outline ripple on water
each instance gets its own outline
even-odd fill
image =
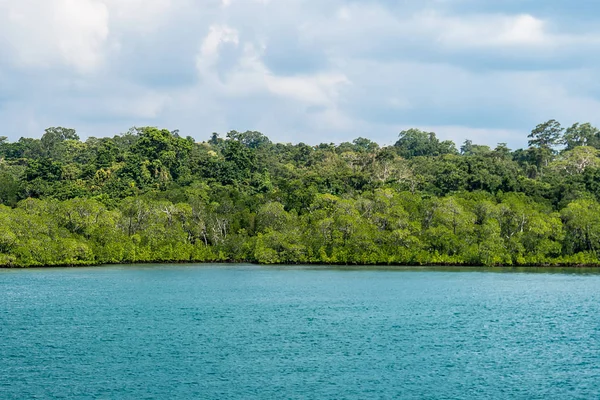
[[[0,391],[2,399],[43,398],[201,398],[205,399],[326,398],[362,399],[369,398],[450,398],[454,399],[513,398],[533,399],[600,398],[600,276],[595,274],[462,272],[411,270],[332,270],[312,268],[263,268],[252,266],[144,266],[70,269],[0,271],[3,294],[0,298]]]

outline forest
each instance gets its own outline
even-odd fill
[[[268,264],[452,265],[493,266],[573,266],[600,265],[600,130],[586,122],[565,128],[553,119],[535,127],[528,136],[528,149],[510,150],[504,142],[494,148],[465,141],[458,149],[454,142],[438,140],[435,133],[412,129],[400,132],[395,145],[382,147],[362,136],[350,142],[313,145],[274,143],[260,132],[252,131],[208,135],[202,143],[171,130],[139,126],[114,137],[80,139],[75,130],[61,127],[47,128],[40,139],[24,138],[11,142],[0,136],[0,267],[65,266],[147,262],[250,262]]]

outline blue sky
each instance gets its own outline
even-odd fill
[[[394,143],[400,130],[415,127],[436,132],[439,138],[454,140],[458,145],[467,138],[482,144],[508,143],[511,148],[525,147],[528,133],[536,124],[554,118],[566,126],[578,121],[600,125],[600,2],[588,0],[573,2],[553,0],[325,0],[0,0],[0,134],[15,140],[22,136],[39,138],[47,126],[74,127],[81,136],[111,136],[132,127],[149,125],[178,130],[202,142],[215,131],[223,134],[230,130],[259,130],[277,142],[310,143],[350,141],[361,135],[385,145]]]

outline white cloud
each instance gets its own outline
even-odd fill
[[[301,76],[282,77],[274,76],[269,74],[265,77],[268,90],[272,93],[277,95],[294,99],[307,103],[317,105],[329,105],[334,104],[339,94],[339,86],[350,82],[343,74],[330,73],[332,74],[321,74]]]
[[[236,30],[225,25],[214,25],[209,28],[209,32],[202,42],[200,52],[197,58],[197,67],[202,74],[209,68],[214,67],[214,65],[217,61],[219,57],[219,50],[223,44],[230,43],[236,46],[239,44],[238,32]]]
[[[103,63],[103,51],[109,34],[108,21],[108,9],[104,3],[94,0],[49,0],[42,2],[34,0],[0,1],[0,31],[4,41],[3,46],[8,47],[18,65],[29,67],[52,67],[56,65],[65,65],[81,72],[93,71]]]
[[[174,17],[173,12],[178,9],[189,7],[186,0],[98,0],[103,2],[109,11],[110,21],[110,25],[113,30],[113,34],[120,37],[134,33],[140,35],[145,35],[163,29],[171,29]]]
[[[182,0],[99,0],[107,5],[110,10],[112,18],[129,21],[136,21],[155,22],[155,20],[165,16],[171,7],[178,5],[186,5]]]
[[[234,0],[224,0],[220,0],[223,7],[227,7],[231,6],[231,5]],[[268,4],[272,0],[253,0],[250,2],[252,2],[264,5]],[[247,1],[246,2],[249,0],[241,0],[241,2]],[[240,0],[235,0],[237,2]]]
[[[230,27],[212,25],[202,43],[196,65],[203,81],[208,83],[212,89],[231,96],[268,93],[312,105],[318,105],[333,106],[339,94],[339,86],[350,82],[342,73],[324,73],[287,76],[278,76],[267,68],[261,58],[265,45],[256,45],[252,43],[240,43],[239,31]],[[219,77],[217,65],[222,47],[228,43],[236,47],[243,47],[239,57],[223,79]]]
[[[438,40],[445,44],[453,46],[532,46],[548,44],[551,38],[546,31],[544,21],[528,14],[510,15],[478,15],[462,17],[439,15],[435,13],[429,13],[417,18],[417,21],[438,32]]]
[[[148,120],[149,119],[155,119],[160,116],[163,111],[172,103],[172,99],[170,95],[145,90],[143,91],[136,91],[127,97],[117,96],[112,96],[108,98],[104,98],[98,106],[106,113],[113,116]],[[93,108],[88,111],[94,113]]]
[[[557,49],[579,44],[600,44],[600,33],[594,32],[587,32],[583,34],[571,34],[564,32],[556,32],[551,29],[548,21],[530,14],[484,14],[458,15],[448,15],[429,11],[415,15],[414,25],[423,26],[429,31],[433,33],[438,42],[450,47],[461,48],[473,47],[478,48],[497,48],[501,47],[526,48],[532,49],[539,48]]]
[[[70,125],[85,133],[98,136],[126,130],[129,125],[151,124],[179,129],[202,139],[213,131],[259,129],[276,141],[337,142],[365,136],[386,144],[395,142],[398,131],[410,126],[436,131],[439,137],[460,142],[470,135],[474,141],[492,145],[500,141],[524,144],[527,131],[535,124],[552,117],[564,121],[589,120],[600,125],[600,84],[595,83],[598,72],[596,57],[600,36],[593,26],[559,26],[556,15],[536,13],[535,7],[510,10],[495,2],[494,11],[469,7],[475,2],[460,2],[432,0],[394,2],[334,0],[328,1],[304,0],[0,0],[0,118],[8,135],[26,134],[46,125]]]
[[[330,54],[341,57],[353,56],[363,58],[412,59],[425,56],[449,59],[459,54],[465,63],[471,59],[469,55],[516,59],[531,62],[541,58],[555,59],[563,54],[572,54],[574,46],[600,46],[600,32],[588,29],[571,32],[559,29],[552,19],[525,12],[509,13],[489,13],[469,11],[458,13],[452,11],[452,7],[440,7],[439,3],[423,1],[423,7],[392,7],[382,2],[371,1],[367,2],[343,2],[332,14],[322,13],[301,26],[303,36],[309,41],[319,43],[328,48]]]

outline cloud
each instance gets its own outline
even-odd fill
[[[201,46],[200,52],[198,55],[196,64],[198,69],[201,74],[207,74],[215,66],[219,59],[221,47],[229,43],[237,47],[239,40],[238,32],[234,29],[224,25],[214,25],[209,28],[209,33],[204,39]]]
[[[416,20],[438,33],[438,40],[445,45],[461,47],[485,47],[490,46],[494,47],[509,46],[535,46],[546,45],[550,43],[550,38],[545,30],[545,22],[528,14],[510,16],[500,15],[487,16],[451,17],[441,16],[434,14],[427,14]]]
[[[308,104],[317,105],[334,105],[339,95],[338,87],[342,84],[349,84],[348,79],[342,74],[323,74],[303,76],[281,77],[271,75],[265,71],[267,89],[273,94],[298,100]]]
[[[338,86],[350,83],[343,74],[325,72],[321,73],[287,76],[280,76],[274,73],[263,63],[262,56],[264,45],[248,42],[240,43],[239,31],[224,25],[213,25],[202,42],[196,64],[202,81],[208,89],[229,96],[258,94],[267,93],[311,105],[333,106],[339,94]],[[222,58],[222,51],[230,45],[234,50],[229,56],[235,59],[230,61],[230,68],[225,68],[220,62]]]
[[[168,15],[171,10],[176,7],[185,6],[187,2],[180,0],[97,0],[102,2],[110,11],[111,19],[116,22],[125,23],[126,25],[119,28],[125,28],[129,30],[136,30],[146,32],[149,30],[156,29],[162,26],[161,22],[165,21],[164,17]]]
[[[15,64],[22,67],[47,68],[58,66],[68,66],[79,72],[89,72],[99,67],[103,61],[103,51],[109,34],[108,21],[108,9],[103,2],[92,0],[50,0],[41,2],[36,0],[5,1],[0,2],[0,21],[2,32],[4,54],[8,54]]]
[[[105,136],[124,131],[131,125],[158,125],[205,140],[214,131],[257,129],[278,141],[317,143],[348,141],[361,135],[388,145],[396,140],[398,132],[411,126],[436,131],[439,137],[460,142],[470,134],[474,141],[492,145],[503,140],[513,147],[526,145],[526,133],[538,123],[554,117],[568,124],[578,120],[600,124],[600,85],[597,81],[600,35],[597,25],[600,5],[580,11],[565,8],[556,0],[485,2],[477,0],[332,1],[298,0],[275,1],[251,0],[0,0],[0,116],[5,134],[14,139],[20,136],[39,136],[47,125],[73,126],[83,135]]]

